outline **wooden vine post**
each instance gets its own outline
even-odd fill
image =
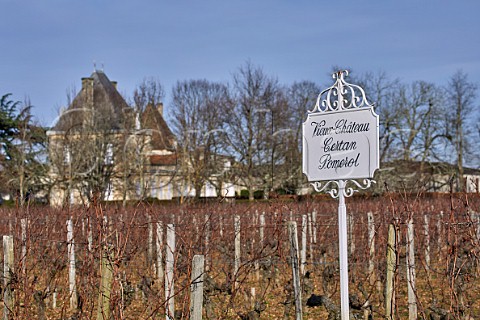
[[[112,253],[108,245],[105,245],[103,249],[100,268],[101,268],[101,276],[99,292],[98,301],[97,316],[97,320],[110,319],[110,302],[111,294],[113,279],[113,258]]]
[[[301,253],[300,258],[300,272],[303,277],[305,274],[306,259],[307,243],[307,215],[302,215],[302,219],[301,240],[302,245],[300,253]]]
[[[292,269],[293,285],[294,289],[295,311],[295,320],[302,320],[302,293],[300,281],[300,272],[298,254],[298,245],[297,224],[293,221],[289,221],[287,225],[289,235],[290,247],[290,253]]]
[[[73,310],[77,309],[77,298],[76,277],[76,271],[75,250],[75,246],[73,230],[73,223],[72,219],[67,219],[67,243],[68,263],[69,285],[70,308]]]
[[[159,280],[159,282],[163,281],[164,274],[163,263],[163,255],[162,251],[163,247],[163,222],[159,220],[156,224],[156,259],[157,277]]]
[[[234,286],[235,290],[237,290],[239,285],[238,279],[241,260],[241,244],[240,237],[241,229],[240,220],[240,216],[236,215],[234,218],[234,246],[235,250],[234,263],[234,268],[233,272],[234,280]]]
[[[203,291],[204,271],[205,260],[204,255],[196,255],[193,257],[192,264],[191,284],[190,288],[191,292],[190,307],[190,320],[202,320],[203,295]]]
[[[175,319],[174,310],[175,312],[174,305],[174,268],[175,260],[174,262],[175,242],[175,224],[167,224],[167,230],[166,234],[167,238],[166,246],[165,267],[165,298],[167,302],[166,305],[166,320],[170,320]]]
[[[3,318],[4,320],[13,319],[14,303],[14,297],[12,288],[12,284],[14,269],[14,255],[13,236],[8,235],[4,235],[3,238],[4,262],[3,287],[3,297],[4,307]]]
[[[395,226],[391,223],[388,228],[388,238],[386,256],[387,269],[386,272],[385,304],[385,319],[389,320],[393,320],[393,317],[395,309],[395,276],[397,264],[396,232]]]
[[[416,290],[416,282],[415,259],[414,236],[413,220],[409,219],[407,222],[406,255],[407,273],[408,295],[408,300],[409,320],[417,320],[417,313]]]

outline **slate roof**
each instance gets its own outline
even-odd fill
[[[65,131],[80,128],[88,118],[93,119],[96,128],[110,130],[120,130],[128,127],[132,124],[132,120],[133,109],[127,104],[114,85],[102,71],[96,71],[88,78],[82,79],[82,88],[69,107],[60,116],[58,121],[52,129],[54,131]]]
[[[148,104],[141,116],[141,127],[145,129],[152,129],[152,149],[157,150],[165,150],[174,151],[176,147],[176,141],[175,137],[157,108],[150,104]]]
[[[135,112],[133,108],[129,106],[117,90],[115,86],[102,71],[94,71],[90,77],[82,79],[82,88],[68,108],[61,114],[55,126],[50,130],[56,132],[65,132],[70,130],[79,131],[84,129],[89,120],[94,130],[102,131],[135,130]],[[176,139],[161,114],[156,107],[152,105],[148,105],[140,116],[141,129],[148,129],[152,131],[152,135],[151,150],[163,150],[174,151],[176,147]]]

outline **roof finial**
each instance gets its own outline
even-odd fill
[[[97,61],[93,60],[94,72],[98,71],[97,70],[96,67],[96,62]]]
[[[101,71],[104,72],[104,64],[105,63],[101,62]]]

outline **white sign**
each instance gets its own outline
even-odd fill
[[[307,177],[309,181],[314,181],[369,178],[373,178],[375,170],[379,168],[378,129],[378,115],[374,112],[373,107],[366,107],[336,111],[311,113],[303,124],[303,172]]]

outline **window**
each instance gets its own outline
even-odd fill
[[[68,145],[65,145],[64,148],[63,152],[63,156],[64,164],[70,164],[71,162],[71,153],[70,149]]]
[[[105,157],[104,161],[105,165],[112,165],[113,163],[113,155],[114,157],[113,150],[113,145],[112,143],[108,143],[106,147],[105,153]]]
[[[157,195],[159,190],[155,176],[152,176],[150,180],[150,197],[153,198],[157,198]]]

